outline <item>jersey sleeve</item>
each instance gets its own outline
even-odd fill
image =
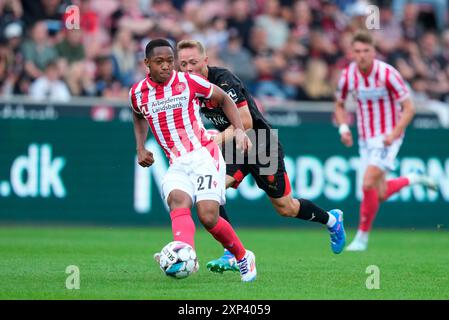
[[[342,72],[339,79],[336,92],[335,95],[336,100],[340,102],[344,102],[346,99],[348,95],[349,79],[349,68],[345,68]]]
[[[129,91],[129,97],[130,105],[133,111],[137,113],[137,114],[141,114],[141,112],[138,107],[137,105],[137,101],[136,96],[134,93],[135,91],[135,87],[133,86]]]
[[[405,82],[399,72],[394,68],[390,66],[387,70],[386,78],[386,82],[387,90],[392,93],[394,98],[398,101],[401,102],[408,98],[410,94]]]
[[[242,107],[247,105],[247,101],[245,96],[243,92],[243,88],[241,83],[237,80],[235,78],[228,70],[227,72],[223,73],[216,83],[221,89],[227,93],[229,97],[233,100],[237,107],[238,108]]]
[[[196,97],[208,99],[212,96],[213,90],[213,85],[207,80],[202,77],[199,76],[194,74],[186,74],[186,78],[187,78],[190,89],[191,90],[193,91]]]

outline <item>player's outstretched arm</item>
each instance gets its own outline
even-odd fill
[[[386,136],[384,140],[384,144],[387,146],[392,145],[393,141],[400,137],[412,120],[414,116],[415,112],[415,108],[411,99],[410,98],[406,98],[405,100],[401,102],[401,105],[403,110],[401,118],[393,130],[390,135]]]
[[[245,151],[251,149],[252,145],[248,137],[243,130],[245,130],[241,119],[237,107],[232,99],[218,86],[214,85],[213,93],[210,99],[216,104],[222,107],[224,112],[226,116],[229,120],[231,124],[235,129],[236,144],[238,149]]]
[[[239,113],[244,129],[247,130],[252,129],[253,125],[252,117],[250,112],[249,109],[248,105],[244,105],[244,106],[238,108]],[[233,139],[234,135],[234,131],[235,127],[233,125],[229,125],[224,131],[217,135],[214,139],[216,143],[220,145],[229,141]]]
[[[145,142],[147,137],[148,131],[148,124],[145,118],[133,111],[133,120],[134,130],[136,142],[136,149],[138,157],[138,163],[143,167],[149,167],[154,163],[153,154],[149,151],[145,149]]]
[[[351,132],[346,122],[347,116],[343,101],[336,101],[335,106],[335,117],[337,124],[339,127],[339,132],[341,139],[342,142],[345,146],[350,147],[353,145],[353,140]]]

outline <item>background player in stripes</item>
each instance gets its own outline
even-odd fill
[[[282,147],[277,138],[271,139],[258,138],[258,132],[263,131],[268,138],[272,133],[272,128],[260,112],[249,92],[241,80],[228,70],[224,68],[208,66],[208,58],[204,47],[200,42],[193,40],[183,40],[177,44],[178,65],[181,71],[200,74],[227,92],[234,101],[238,107],[239,113],[245,128],[254,130],[256,139],[254,144],[257,157],[255,163],[245,159],[244,163],[237,162],[236,159],[226,159],[226,186],[236,188],[246,175],[251,174],[260,188],[265,191],[275,209],[280,215],[320,223],[327,226],[331,237],[331,247],[334,253],[341,253],[345,244],[345,235],[342,220],[342,212],[338,210],[325,211],[312,202],[306,199],[296,199],[292,197],[290,182],[284,164],[284,155]],[[236,148],[232,140],[234,127],[221,108],[217,108],[214,103],[206,99],[202,105],[201,112],[221,132],[214,139],[219,143],[225,142],[224,148]],[[235,259],[232,254],[225,250],[225,255],[208,263],[207,267],[214,272],[221,272],[233,269]],[[262,169],[267,167],[259,159],[259,154],[270,155],[270,161],[275,162],[277,170],[270,174],[262,174]],[[220,215],[229,221],[223,205],[220,209]],[[269,146],[275,143],[275,153]]]
[[[398,71],[390,65],[382,61],[375,59],[375,49],[373,39],[367,31],[360,31],[353,36],[352,47],[354,61],[342,72],[336,94],[335,114],[342,143],[349,148],[354,144],[351,132],[346,122],[347,116],[344,108],[346,100],[351,93],[357,104],[356,114],[359,142],[359,151],[364,172],[363,181],[363,197],[360,209],[360,221],[358,231],[354,240],[346,249],[350,251],[362,251],[367,249],[369,233],[380,204],[391,196],[406,186],[417,183],[423,184],[432,189],[436,189],[436,183],[420,172],[414,172],[407,176],[386,181],[386,174],[388,170],[393,170],[396,157],[403,141],[405,130],[414,116],[414,107],[409,96],[409,91]]]
[[[183,241],[194,247],[195,224],[191,216],[191,207],[195,203],[199,220],[218,242],[234,254],[237,258],[242,281],[253,281],[256,277],[255,255],[250,251],[246,250],[230,224],[219,216],[219,206],[225,203],[225,164],[219,148],[205,129],[199,114],[199,97],[209,98],[220,106],[235,127],[235,138],[239,149],[246,151],[251,147],[251,143],[245,133],[236,106],[226,93],[203,78],[174,70],[174,51],[166,39],[157,39],[149,42],[145,50],[145,64],[150,69],[147,77],[133,85],[130,91],[130,99],[133,111],[133,119],[139,164],[144,167],[151,166],[154,161],[152,153],[144,148],[149,125],[155,138],[170,160],[170,166],[162,182],[163,195],[169,207],[174,240]],[[159,254],[155,254],[155,260],[159,261]]]

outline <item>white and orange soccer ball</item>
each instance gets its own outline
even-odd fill
[[[159,261],[161,270],[168,276],[178,279],[182,279],[187,277],[193,273],[197,271],[199,266],[197,256],[195,250],[188,244],[184,242],[178,241],[173,241],[168,244],[161,250],[160,255],[160,259]]]

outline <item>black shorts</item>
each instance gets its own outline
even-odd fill
[[[277,167],[275,171],[270,174],[263,174],[263,169],[267,169],[266,161],[261,163],[259,157],[255,157],[252,161],[245,157],[245,163],[236,163],[233,161],[226,162],[226,172],[228,176],[232,176],[235,180],[235,182],[231,187],[236,189],[241,182],[248,174],[252,175],[260,189],[264,190],[267,195],[272,198],[280,198],[291,193],[291,185],[285,168],[284,159],[284,154],[281,145],[278,143],[278,151],[276,156],[270,161],[276,161]]]

